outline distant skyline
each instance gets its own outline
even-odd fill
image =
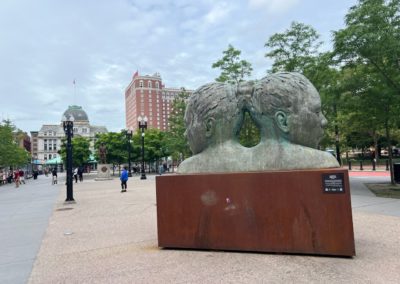
[[[221,58],[229,44],[242,51],[241,58],[250,62],[254,70],[250,79],[261,79],[272,64],[264,55],[268,50],[263,46],[271,35],[288,29],[292,21],[302,22],[315,28],[324,42],[322,49],[331,49],[331,32],[344,27],[344,17],[350,7],[358,2],[354,0],[329,0],[325,1],[309,0],[251,0],[229,1],[207,0],[192,1],[176,0],[112,0],[63,1],[59,0],[1,0],[0,5],[0,77],[0,119],[9,119],[19,128],[26,132],[38,131],[43,124],[60,124],[62,113],[71,105],[80,105],[87,112],[91,125],[105,125],[109,131],[118,131],[125,127],[124,91],[137,69],[141,75],[159,72],[166,87],[195,89],[204,84],[215,80],[221,71],[211,68],[212,63]]]

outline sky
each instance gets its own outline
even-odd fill
[[[43,124],[59,124],[63,113],[71,105],[81,105],[86,112],[92,125],[104,125],[111,131],[119,131],[125,127],[125,115],[124,92],[136,70],[141,75],[160,73],[165,87],[196,89],[204,84],[214,81],[221,71],[210,66],[220,59],[230,43],[241,52],[241,58],[251,62],[253,69],[251,79],[262,79],[273,62],[264,56],[267,51],[264,45],[274,33],[282,33],[290,27],[291,22],[296,21],[310,25],[320,34],[324,44],[321,48],[327,50],[332,48],[332,31],[344,28],[344,17],[350,7],[356,4],[356,0],[198,0],[194,1],[172,0],[0,0],[0,119],[9,119],[19,128],[27,132],[38,131]]]

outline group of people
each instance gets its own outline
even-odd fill
[[[15,183],[15,187],[17,187],[18,188],[20,184],[25,184],[25,172],[21,169],[18,169],[14,170],[10,170],[8,173],[4,171],[1,176],[2,183]]]

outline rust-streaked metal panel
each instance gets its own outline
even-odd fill
[[[173,175],[157,176],[156,180],[158,243],[160,247],[228,250],[315,254],[346,256],[355,256],[355,250],[348,171],[341,169],[319,169],[315,170],[207,174]],[[338,175],[343,177],[344,191],[339,193],[325,193],[323,187],[323,174]]]

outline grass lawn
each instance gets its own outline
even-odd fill
[[[376,196],[380,197],[395,198],[400,199],[400,185],[392,185],[389,183],[385,183],[383,184],[365,184]]]

